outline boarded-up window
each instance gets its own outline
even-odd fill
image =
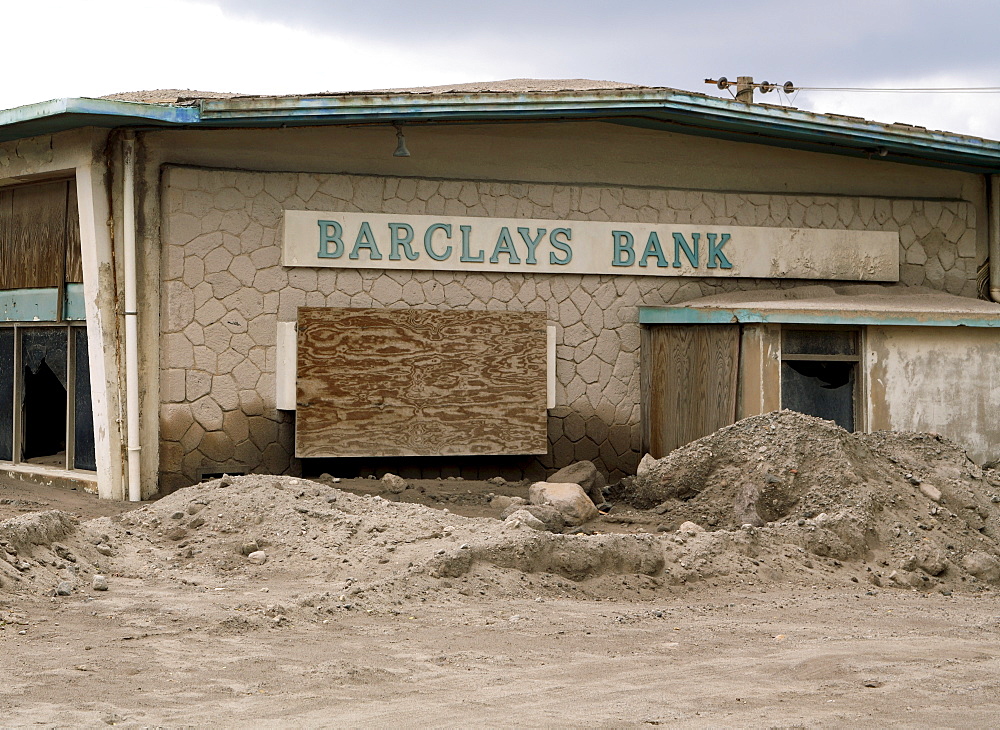
[[[659,325],[650,327],[644,339],[643,376],[646,391],[647,437],[650,453],[658,458],[681,446],[735,422],[739,349],[739,325]]]
[[[296,457],[487,455],[543,454],[547,451],[546,371],[546,330],[544,313],[316,308],[300,308],[298,322],[296,435]]]
[[[9,188],[0,188],[0,290],[44,288],[61,286],[65,282],[82,282],[82,270],[80,253],[80,231],[77,206],[75,180],[61,180],[60,181],[21,185]]]

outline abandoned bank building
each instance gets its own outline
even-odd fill
[[[657,456],[746,416],[786,407],[833,420],[848,430],[936,431],[960,443],[978,461],[1000,457],[1000,188],[1000,142],[673,90],[602,82],[521,80],[449,87],[281,97],[165,91],[55,100],[0,112],[0,474],[79,486],[111,499],[145,499],[221,473],[459,475],[539,478],[576,460],[590,459],[613,480],[633,471],[645,451]]]

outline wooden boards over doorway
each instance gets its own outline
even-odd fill
[[[672,450],[735,422],[737,411],[737,391],[740,337],[739,325],[657,325],[648,327],[643,336],[642,367],[646,437],[649,453],[656,458],[661,458]]]
[[[299,309],[297,339],[296,457],[348,457],[545,454],[547,450],[546,318],[543,312],[508,312],[366,309],[304,307]]]

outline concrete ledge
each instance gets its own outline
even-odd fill
[[[50,486],[81,489],[86,492],[98,495],[98,482],[96,472],[72,471],[55,467],[25,464],[0,464],[0,476],[27,482]]]

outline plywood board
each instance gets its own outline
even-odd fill
[[[649,349],[648,357],[642,358],[647,372],[649,449],[653,457],[660,458],[672,450],[735,422],[737,395],[737,376],[739,356],[739,325],[659,325],[650,327],[644,342]]]
[[[79,211],[75,180],[69,180],[68,185],[68,191],[66,211],[66,269],[65,280],[69,283],[83,283],[83,277]]]
[[[492,455],[542,454],[547,452],[546,326],[544,313],[370,309],[300,308],[298,319],[296,423],[296,457]]]
[[[63,282],[66,259],[66,225],[67,181],[59,181],[54,183],[34,184],[15,187],[10,190],[9,200],[0,201],[0,289],[42,288],[60,286]]]

